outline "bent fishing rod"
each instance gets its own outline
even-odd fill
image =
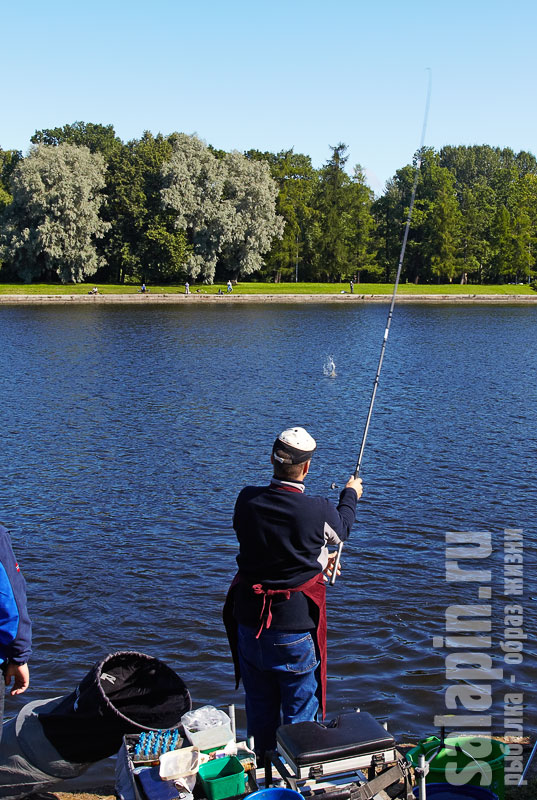
[[[410,227],[421,166],[430,101],[431,89],[431,72],[428,68],[429,76],[421,139],[416,162],[414,178],[409,208],[404,233],[393,292],[380,352],[379,360],[375,377],[367,416],[356,466],[353,475],[355,479],[359,477],[364,450],[371,420],[385,352],[395,304]],[[335,584],[344,542],[340,542],[338,548],[331,578],[330,585]]]

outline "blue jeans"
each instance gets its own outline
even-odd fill
[[[258,755],[276,747],[276,731],[280,724],[315,720],[319,707],[318,655],[314,636],[310,631],[288,632],[269,629],[262,632],[260,638],[256,640],[256,629],[238,625],[238,646],[241,675],[244,684],[248,735],[254,737],[255,749]]]

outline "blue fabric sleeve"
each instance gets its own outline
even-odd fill
[[[7,661],[21,664],[27,662],[31,652],[31,625],[28,615],[26,601],[26,587],[24,578],[19,569],[11,544],[9,534],[4,527],[0,525],[0,663]]]

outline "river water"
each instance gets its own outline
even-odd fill
[[[305,426],[320,443],[309,476],[307,491],[338,498],[330,483],[343,484],[355,465],[386,321],[387,306],[215,304],[201,307],[4,307],[0,309],[3,447],[0,452],[3,487],[0,517],[9,528],[27,583],[34,630],[31,688],[19,703],[8,701],[12,712],[25,701],[69,693],[94,662],[115,649],[138,650],[159,657],[175,669],[187,683],[195,704],[235,702],[242,709],[242,691],[235,692],[220,611],[228,582],[234,574],[236,547],[231,521],[235,495],[244,484],[268,481],[271,442],[281,429],[296,424]],[[364,493],[351,539],[344,552],[342,576],[329,592],[328,713],[359,707],[389,721],[391,731],[400,736],[435,733],[433,715],[446,713],[446,689],[455,683],[446,673],[446,658],[457,651],[453,642],[442,649],[448,607],[480,603],[492,621],[493,641],[472,647],[506,675],[490,680],[493,732],[503,733],[504,694],[523,691],[525,731],[535,730],[536,610],[535,563],[537,347],[535,308],[506,306],[405,305],[396,308],[363,465]],[[479,581],[446,581],[446,533],[483,532],[481,558],[462,561],[461,567],[491,571],[479,600]],[[523,595],[508,597],[504,583],[504,529],[524,530]],[[501,648],[506,604],[522,606],[526,634],[521,664],[505,664]],[[330,356],[336,366],[330,377],[323,368]]]

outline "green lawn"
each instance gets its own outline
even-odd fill
[[[527,285],[471,285],[449,284],[448,285],[401,283],[398,290],[399,294],[447,294],[451,295],[468,294],[480,295],[484,294],[507,295],[519,294],[534,295],[534,291]],[[267,294],[338,294],[342,292],[349,293],[349,284],[305,283],[241,283],[233,288],[233,293],[244,295]],[[0,284],[0,294],[84,295],[94,284],[61,285],[57,284]],[[355,284],[354,294],[365,294],[385,295],[393,293],[393,284]],[[96,284],[102,294],[135,294],[139,292],[139,287],[134,285]],[[226,293],[226,284],[202,285],[191,284],[191,293],[216,294],[220,288]],[[184,285],[176,286],[148,286],[150,292],[154,294],[184,293]]]

